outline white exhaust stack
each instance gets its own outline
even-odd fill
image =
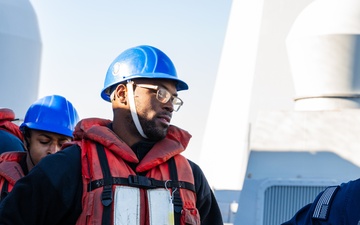
[[[38,97],[39,79],[41,55],[41,39],[36,15],[29,0],[18,0],[14,1],[4,0],[0,0],[0,86],[0,107],[4,107],[11,108],[15,113],[16,117],[23,119],[27,109]]]
[[[298,17],[292,27],[286,41],[292,74],[293,76],[296,96],[295,99],[295,110],[333,110],[351,108],[360,108],[360,9],[360,0],[316,0],[309,5]]]

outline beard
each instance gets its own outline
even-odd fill
[[[166,137],[168,129],[168,127],[165,127],[156,125],[154,121],[152,120],[147,120],[140,117],[139,119],[142,126],[143,131],[150,141],[158,141],[163,139]]]
[[[158,141],[163,139],[166,137],[168,129],[168,126],[167,126],[156,124],[156,113],[152,110],[150,110],[148,106],[143,104],[143,103],[136,98],[135,99],[136,110],[139,121],[144,133],[148,138],[148,140],[153,141]],[[139,133],[136,127],[130,112],[129,111],[129,116],[137,132]]]

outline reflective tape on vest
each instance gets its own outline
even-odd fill
[[[158,225],[162,224],[167,225],[174,225],[174,210],[171,196],[169,191],[165,189],[153,189],[147,191],[149,203],[149,212],[150,216],[149,220],[151,225]]]
[[[115,188],[114,199],[114,225],[140,225],[140,190],[139,188],[124,186],[118,186]],[[150,225],[174,225],[174,212],[172,200],[169,190],[159,188],[161,189],[153,189],[147,190],[148,199],[149,217]]]
[[[114,225],[128,225],[126,224],[139,225],[140,223],[140,190],[137,188],[122,186],[118,186],[115,188],[114,201]]]

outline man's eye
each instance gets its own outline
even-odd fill
[[[165,90],[164,89],[160,89],[159,91],[159,95],[163,98],[166,98],[168,94],[169,93]]]

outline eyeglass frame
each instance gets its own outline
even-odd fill
[[[180,109],[183,104],[183,100],[176,96],[172,94],[165,88],[157,85],[145,84],[138,84],[134,83],[134,85],[140,87],[153,90],[156,90],[156,99],[160,102],[164,104],[170,101],[170,99],[173,106],[175,112],[176,112]],[[167,94],[165,95],[170,95],[169,99],[165,102],[161,101],[159,98],[159,92],[160,90],[164,90]],[[174,104],[176,103],[180,102],[179,103],[181,104]]]

